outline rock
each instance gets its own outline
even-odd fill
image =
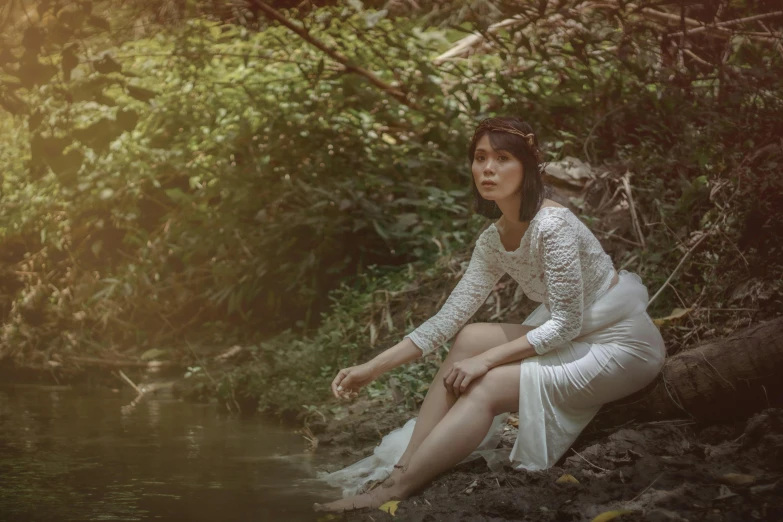
[[[580,188],[584,186],[588,180],[593,177],[592,169],[589,164],[583,162],[577,158],[569,156],[560,161],[548,163],[545,168],[544,173],[547,178],[551,181],[555,180]]]

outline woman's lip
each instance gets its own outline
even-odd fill
[[[495,186],[496,184],[496,183],[489,181],[485,181],[481,182],[481,185],[486,186]]]

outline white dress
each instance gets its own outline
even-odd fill
[[[507,272],[530,299],[542,303],[522,324],[535,327],[525,335],[538,355],[523,360],[520,369],[519,430],[515,444],[507,458],[516,470],[539,470],[549,468],[563,455],[603,404],[623,397],[641,389],[654,379],[663,366],[666,350],[659,332],[646,312],[648,294],[638,275],[620,270],[618,283],[610,287],[615,272],[612,262],[590,230],[569,210],[563,207],[542,207],[532,219],[516,250],[507,252],[493,223],[478,238],[467,270],[440,310],[407,336],[426,354],[444,344],[462,328],[484,302],[500,278]],[[407,446],[416,420],[412,418],[405,426],[388,434],[371,456],[335,473],[319,475],[330,484],[342,488],[345,496],[358,493],[367,482],[386,477]],[[482,455],[491,464],[497,462],[491,458],[502,433],[506,413],[497,417],[481,445],[467,460]]]

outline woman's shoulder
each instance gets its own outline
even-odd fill
[[[490,223],[481,233],[476,240],[475,245],[476,248],[485,249],[489,248],[493,244],[492,240],[495,233],[496,233],[494,229],[495,225],[494,223]]]
[[[573,226],[572,219],[575,216],[568,207],[557,204],[552,205],[542,205],[542,206],[532,220],[531,225],[536,234],[556,234],[560,231],[566,231]]]

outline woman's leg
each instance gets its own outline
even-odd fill
[[[389,500],[406,498],[427,484],[440,473],[451,468],[473,452],[485,436],[495,416],[501,413],[516,410],[519,400],[520,361],[491,369],[487,374],[470,385],[467,391],[459,397],[451,408],[413,453],[405,470],[400,473],[395,481],[365,494],[336,501],[324,506],[315,506],[320,510],[339,511],[369,507],[378,507]]]
[[[407,465],[412,455],[423,441],[457,401],[457,397],[443,385],[443,379],[455,362],[478,355],[490,349],[525,335],[532,327],[515,324],[483,323],[474,323],[464,327],[458,334],[448,355],[441,366],[429,388],[419,412],[411,439],[406,450],[396,465],[403,467]],[[399,474],[394,472],[392,478]]]

